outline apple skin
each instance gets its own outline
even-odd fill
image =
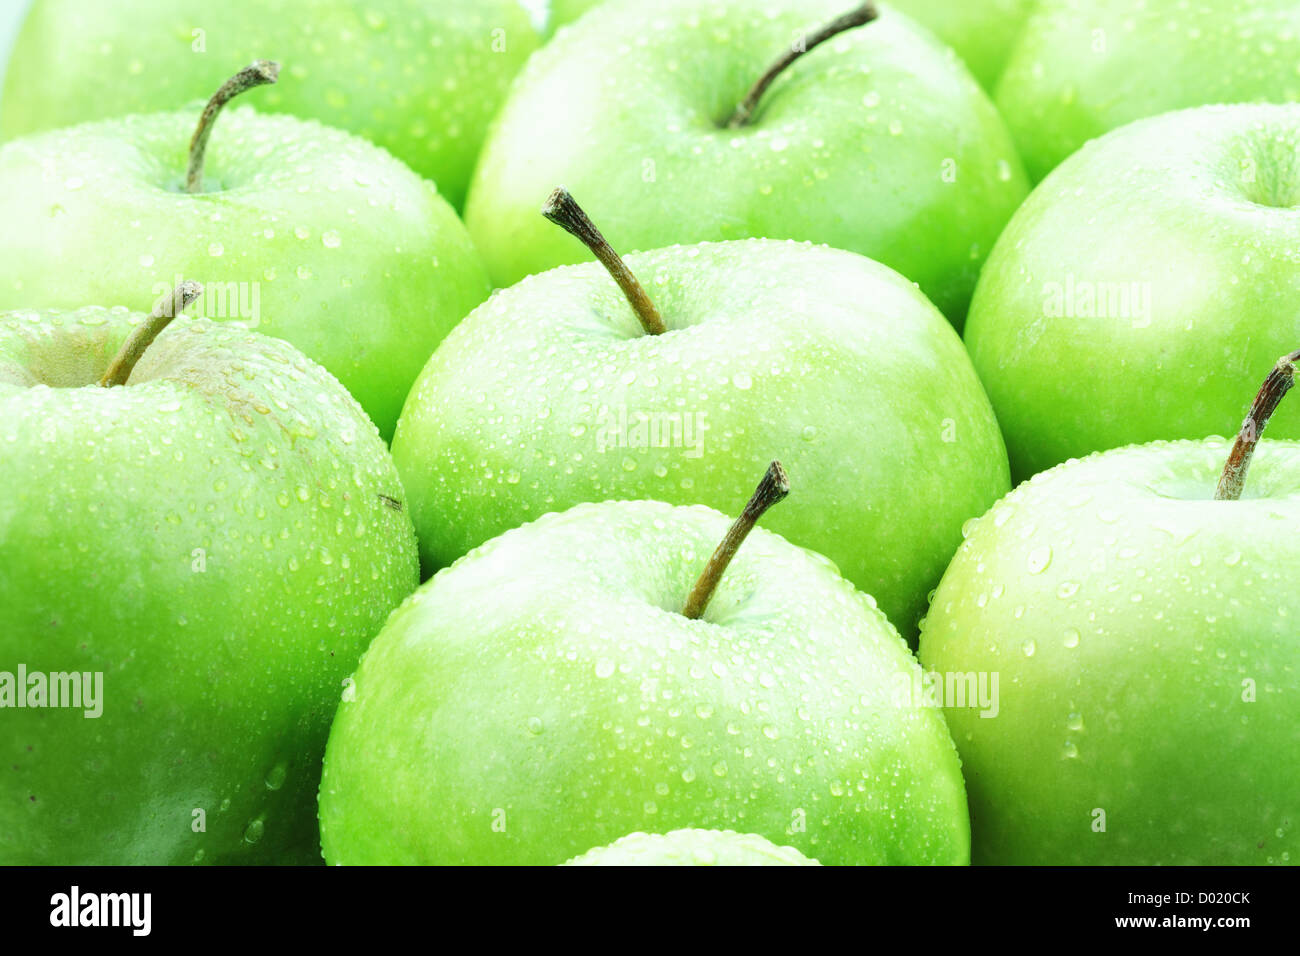
[[[596,848],[566,862],[566,866],[818,866],[818,861],[810,860],[793,847],[779,846],[756,834],[742,834],[731,831],[682,829],[663,834],[634,833],[624,837],[607,846]]]
[[[1013,474],[1021,478],[1090,452],[1158,439],[1196,438],[1237,428],[1261,371],[1300,342],[1300,216],[1295,208],[1300,186],[1293,164],[1300,142],[1300,105],[1205,107],[1141,121],[1107,135],[1072,157],[1038,187],[1009,225],[987,262],[976,291],[964,338],[992,401],[1010,451]],[[1269,427],[1273,438],[1300,438],[1300,406],[1283,403]],[[1109,296],[1105,308],[1086,305],[1084,289],[1129,294]]]
[[[348,673],[391,609],[417,585],[417,559],[410,518],[378,497],[403,498],[398,476],[373,426],[336,380],[283,341],[199,319],[178,318],[149,347],[125,387],[93,386],[140,314],[86,307],[67,313],[16,312],[0,316],[0,612],[0,670],[103,672],[103,712],[97,719],[66,709],[4,709],[0,752],[0,863],[13,864],[309,863],[320,859],[312,812],[329,721]],[[197,808],[206,812],[206,832],[193,831]]]
[[[551,514],[495,539],[431,579],[395,612],[364,656],[330,733],[321,785],[320,812],[324,857],[332,864],[558,864],[632,832],[690,827],[749,831],[828,863],[966,863],[969,826],[959,766],[939,710],[900,699],[897,689],[920,672],[906,645],[867,596],[853,589],[825,559],[758,527],[744,542],[699,621],[679,613],[697,577],[731,520],[703,506],[684,508],[651,501],[609,501]]]
[[[780,458],[796,487],[805,488],[765,519],[765,526],[831,558],[849,580],[872,595],[903,634],[909,637],[960,538],[961,523],[980,514],[1010,488],[1005,448],[989,403],[955,332],[913,285],[880,264],[848,252],[785,241],[755,239],[664,249],[625,257],[670,327],[662,336],[645,335],[617,286],[597,263],[560,268],[503,290],[464,320],[430,359],[408,398],[393,440],[393,453],[409,495],[425,568],[440,568],[493,536],[548,512],[586,501],[644,498],[730,510],[744,502],[769,461]],[[658,445],[634,431],[637,419],[661,427]],[[671,435],[673,415],[683,427]]]
[[[209,143],[202,194],[184,193],[186,151],[198,114],[188,111],[132,116],[27,137],[0,148],[0,308],[74,308],[84,304],[140,305],[186,278],[202,282],[208,291],[196,306],[207,318],[233,319],[289,341],[342,380],[388,439],[412,380],[444,334],[490,292],[485,271],[461,222],[431,186],[379,148],[348,134],[293,117],[261,115],[244,106],[223,113]],[[257,316],[232,306],[238,301],[252,302],[257,293]],[[238,289],[221,305],[222,288]]]
[[[986,90],[993,90],[1024,24],[1041,0],[893,0],[886,5],[901,11],[926,27],[958,53],[971,72]]]
[[[1018,35],[1030,13],[1040,0],[894,0],[885,6],[902,12],[927,28],[958,53],[971,72],[985,89],[992,90]],[[551,0],[548,24],[552,30],[571,22],[593,7],[614,0]],[[849,9],[853,0],[845,0],[844,10]]]
[[[1204,104],[1300,100],[1300,7],[1292,0],[1239,0],[1227,6],[1183,0],[1055,0],[1041,5],[1028,20],[1008,58],[995,97],[1032,179],[1038,181],[1089,140],[1137,119]]]
[[[609,0],[550,0],[548,6],[547,29],[551,32],[574,21],[589,10]]]
[[[1211,500],[1230,444],[1214,439],[1126,447],[1062,465],[1020,486],[974,524],[940,585],[923,629],[919,656],[927,671],[1000,673],[1000,709],[995,719],[983,719],[971,708],[944,711],[963,761],[971,802],[974,859],[976,863],[1047,865],[1256,864],[1300,862],[1300,795],[1293,770],[1300,745],[1300,683],[1296,570],[1300,559],[1300,443],[1261,441],[1242,501]],[[1105,811],[1105,832],[1092,831],[1097,809]],[[1245,701],[1245,681],[1253,681],[1256,700]]]
[[[592,258],[580,243],[536,215],[539,205],[556,185],[567,185],[619,252],[693,242],[759,237],[813,241],[871,256],[913,280],[960,327],[982,260],[1028,188],[1018,157],[994,106],[951,52],[896,11],[832,39],[796,62],[767,91],[751,125],[734,131],[723,127],[730,113],[799,29],[826,22],[852,6],[842,0],[770,0],[759,17],[747,0],[667,0],[596,7],[554,38],[524,68],[485,144],[466,205],[466,222],[497,286],[507,286],[532,273]]]
[[[5,80],[0,139],[130,113],[169,110],[191,101],[206,100],[231,73],[257,58],[282,60],[286,72],[279,86],[257,93],[259,105],[269,112],[288,113],[348,130],[381,146],[436,183],[444,198],[459,209],[488,123],[500,107],[511,79],[539,42],[524,10],[512,0],[369,0],[363,5],[337,0],[81,0],[36,0],[16,42]]]

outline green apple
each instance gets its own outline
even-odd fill
[[[971,708],[950,707],[947,714],[970,790],[975,862],[1006,864],[1254,864],[1300,862],[1300,795],[1293,767],[1300,747],[1300,669],[1296,668],[1300,535],[1300,443],[1259,441],[1272,408],[1293,381],[1299,351],[1280,360],[1230,450],[1222,439],[1135,445],[1064,464],[1019,487],[974,524],[939,586],[920,641],[924,667],[940,674],[998,673],[1002,692],[995,719],[984,719]]]
[[[565,865],[575,866],[819,866],[816,860],[810,860],[793,847],[779,846],[756,834],[741,834],[731,831],[683,829],[663,834],[633,833],[607,846],[596,848],[568,861]]]
[[[560,27],[571,23],[592,8],[609,0],[551,0],[547,5],[548,13],[546,23],[548,31],[553,32]]]
[[[976,79],[987,89],[993,89],[1028,18],[1042,0],[893,0],[887,5],[903,12],[932,31],[959,54]]]
[[[201,319],[177,322],[139,356],[140,334],[153,322],[123,309],[84,308],[65,312],[16,311],[0,316],[0,638],[0,862],[7,864],[307,863],[320,859],[312,809],[330,717],[348,673],[389,612],[417,583],[417,551],[398,476],[374,427],[335,379],[283,341]]]
[[[426,568],[439,568],[511,527],[580,502],[642,498],[726,508],[742,496],[765,461],[780,456],[797,483],[818,489],[785,506],[771,521],[773,530],[832,559],[851,582],[874,596],[899,631],[908,637],[959,541],[962,522],[980,514],[1011,487],[1005,450],[992,410],[957,335],[914,286],[887,268],[855,254],[786,241],[737,240],[628,255],[626,262],[653,293],[668,330],[650,335],[600,264],[562,267],[500,292],[462,322],[430,359],[408,397],[393,440],[393,454],[406,486]]]
[[[1039,180],[1090,139],[1135,120],[1183,108],[1219,103],[1300,101],[1300,6],[1293,0],[1244,0],[1222,5],[1184,0],[1056,0],[1040,4],[1019,34],[996,90],[996,100],[1033,180]]]
[[[443,196],[459,209],[489,121],[498,110],[513,76],[537,45],[538,38],[523,9],[513,0],[369,0],[364,4],[333,0],[36,0],[17,40],[5,80],[0,129],[3,138],[130,113],[169,110],[210,94],[235,65],[264,56],[285,61],[291,80],[262,98],[265,110],[318,120],[372,140],[436,183]]]
[[[884,6],[901,11],[929,29],[944,42],[956,50],[972,73],[986,89],[992,89],[1029,14],[1041,0],[893,0]],[[592,7],[614,0],[551,0],[549,24],[551,30],[572,22]]]
[[[635,831],[669,832],[684,827],[748,831],[827,863],[966,863],[969,829],[959,764],[939,710],[899,694],[920,672],[907,646],[869,599],[841,578],[827,560],[762,529],[743,536],[785,485],[775,463],[736,524],[704,506],[676,507],[653,501],[611,501],[554,513],[492,540],[428,582],[395,612],[363,658],[329,735],[320,796],[322,845],[328,863],[556,864]]]
[[[617,248],[643,250],[690,242],[756,237],[805,239],[869,255],[914,281],[957,326],[961,324],[981,263],[1028,187],[1005,126],[987,97],[952,53],[903,16],[888,9],[871,23],[869,5],[851,9],[851,0],[770,0],[758,16],[747,0],[665,0],[655,3],[615,3],[594,9],[560,34],[528,62],[487,140],[467,200],[466,221],[497,285],[506,286],[529,274],[589,258],[580,244],[551,230],[535,216],[538,199],[563,182],[582,198]]]
[[[24,138],[0,148],[0,308],[73,308],[85,303],[129,304],[152,285],[158,294],[183,276],[200,280],[209,292],[199,303],[204,317],[239,322],[289,341],[341,379],[388,438],[412,380],[444,334],[489,293],[487,277],[464,227],[433,187],[376,146],[345,133],[289,116],[268,116],[241,109],[227,112],[204,154],[199,142],[199,191],[186,191],[187,172],[196,159],[186,151],[199,111],[149,114],[88,124]],[[274,79],[271,71],[245,85]]]
[[[966,328],[966,341],[1006,437],[1014,474],[1023,478],[1072,457],[1132,443],[1217,434],[1242,411],[1240,382],[1300,338],[1300,165],[1300,105],[1203,107],[1134,123],[1103,138],[1070,159],[1038,187],[1002,235],[981,275]],[[1300,438],[1300,408],[1283,408],[1273,425],[1275,437]]]

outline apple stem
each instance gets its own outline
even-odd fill
[[[1243,492],[1245,479],[1259,439],[1282,399],[1295,383],[1296,362],[1300,362],[1300,350],[1281,357],[1265,379],[1242,425],[1226,462],[1215,492],[1215,500],[1239,500]]]
[[[652,335],[663,334],[667,329],[659,312],[636,277],[564,186],[555,189],[542,208],[542,215],[581,241],[603,265],[619,286],[636,314],[645,332]]]
[[[197,193],[202,191],[202,178],[207,142],[218,115],[226,104],[232,99],[248,90],[262,85],[273,84],[277,81],[280,68],[278,61],[258,60],[227,80],[212,97],[204,108],[190,143],[186,185],[187,193]]]
[[[876,19],[880,14],[872,1],[868,0],[851,11],[825,24],[811,35],[799,37],[769,68],[758,80],[739,104],[726,124],[727,128],[735,129],[748,125],[762,97],[776,78],[801,56],[826,41],[846,30],[864,25]]]
[[[724,573],[745,539],[765,512],[788,495],[790,487],[787,475],[779,461],[773,461],[740,515],[733,523],[712,555],[689,596],[683,614],[689,619],[699,619],[703,615]]]
[[[138,361],[155,339],[175,317],[201,295],[203,288],[199,282],[185,281],[157,300],[148,318],[130,333],[98,384],[101,388],[125,385]]]

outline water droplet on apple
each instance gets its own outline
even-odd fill
[[[1052,548],[1048,545],[1044,545],[1032,550],[1029,554],[1027,560],[1027,571],[1031,574],[1038,574],[1042,572],[1049,566],[1052,559]]]

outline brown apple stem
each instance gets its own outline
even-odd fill
[[[801,37],[769,67],[739,104],[726,124],[727,128],[735,129],[748,125],[765,92],[780,74],[801,56],[840,33],[866,24],[877,18],[879,13],[874,4],[868,0],[851,11],[827,23],[810,35]]]
[[[138,361],[155,339],[175,317],[201,295],[203,288],[199,282],[185,281],[157,300],[148,318],[130,333],[98,384],[102,387],[109,387],[125,385]]]
[[[1300,349],[1280,358],[1265,380],[1255,399],[1242,425],[1226,462],[1215,492],[1215,500],[1239,500],[1243,492],[1245,480],[1259,439],[1282,399],[1295,383],[1296,362],[1300,362]]]
[[[652,335],[663,334],[667,329],[659,312],[636,277],[564,186],[554,190],[541,210],[543,216],[581,241],[603,265],[619,286],[636,314],[645,332]]]
[[[707,563],[688,598],[683,613],[687,618],[698,619],[703,615],[723,575],[747,536],[766,511],[789,495],[790,486],[787,475],[779,461],[773,461],[740,515],[733,523]]]
[[[186,182],[186,190],[190,193],[202,192],[202,177],[207,143],[218,114],[230,100],[252,88],[277,82],[280,64],[274,61],[259,60],[234,75],[222,85],[205,106],[189,146],[189,157]]]

